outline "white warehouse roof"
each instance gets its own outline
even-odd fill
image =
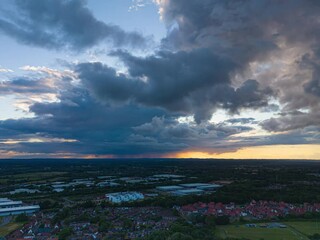
[[[220,187],[221,185],[216,184],[200,183],[189,183],[185,184],[180,184],[178,185],[183,187],[190,188],[208,188],[212,187],[213,188]]]
[[[166,191],[173,191],[183,189],[183,187],[175,185],[171,185],[173,186],[160,186],[156,187],[157,190]]]
[[[200,189],[194,188],[190,189],[186,189],[178,190],[173,192],[174,195],[181,195],[179,196],[183,195],[196,194],[200,194],[204,193],[204,191]]]
[[[7,208],[5,207],[11,206],[22,205],[22,201],[12,201],[10,200],[6,202],[0,202],[0,209],[3,208]]]
[[[0,214],[9,213],[19,212],[28,211],[36,211],[40,210],[40,206],[38,205],[33,205],[31,206],[23,206],[19,207],[5,208],[0,209]]]

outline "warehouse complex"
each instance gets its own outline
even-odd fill
[[[36,212],[40,210],[40,206],[38,205],[26,205],[21,201],[13,201],[7,198],[0,198],[0,216],[6,216],[24,214],[31,214]]]
[[[208,183],[188,183],[184,184],[175,185],[167,186],[160,186],[156,187],[156,190],[172,195],[178,196],[191,195],[198,195],[212,192],[216,190],[217,188],[221,187],[221,185]]]

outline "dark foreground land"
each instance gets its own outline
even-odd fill
[[[133,159],[96,160],[64,159],[39,159],[35,160],[0,160],[0,198],[23,201],[24,204],[40,205],[41,210],[33,214],[0,217],[0,238],[9,239],[162,239],[247,239],[253,240],[320,239],[320,162],[303,160],[299,161],[278,161],[248,160],[244,161],[228,160]],[[181,195],[166,191],[159,191],[158,186],[179,186],[186,183],[202,183],[215,184],[219,187],[213,190]],[[135,192],[143,194],[143,198],[119,203],[111,203],[105,195],[119,192]]]

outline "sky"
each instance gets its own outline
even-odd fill
[[[0,12],[0,158],[128,158],[151,157],[253,159],[320,159],[320,2],[313,0],[295,0],[289,1],[267,0],[245,0],[241,1],[225,0],[107,0],[1,0]]]

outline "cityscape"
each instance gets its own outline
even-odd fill
[[[27,162],[19,160],[5,160],[0,163],[1,178],[0,201],[0,233],[3,239],[112,239],[168,239],[173,236],[178,236],[184,239],[199,239],[204,236],[208,239],[224,240],[223,239],[316,239],[320,230],[320,197],[319,193],[320,179],[320,170],[318,162],[310,161],[274,161],[254,160],[250,161],[222,160],[206,160],[154,159],[98,160],[81,160],[48,160],[44,163],[40,160],[31,160]],[[87,169],[80,172],[76,169]],[[208,172],[204,176],[203,171]]]

